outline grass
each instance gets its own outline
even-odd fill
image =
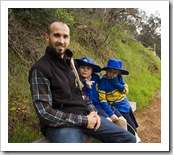
[[[21,60],[13,51],[9,51],[9,71],[8,82],[9,80],[8,87],[8,96],[9,102],[8,100],[9,118],[9,134],[8,132],[9,137],[8,142],[11,143],[16,143],[21,142],[19,143],[27,142],[31,142],[35,140],[37,138],[41,137],[41,135],[39,131],[38,120],[37,116],[36,116],[34,107],[33,106],[30,93],[29,84],[27,79],[28,77],[28,73],[30,65],[23,62]]]
[[[156,91],[160,88],[161,75],[160,72],[160,61],[156,59],[156,57],[149,51],[139,44],[135,42],[130,44],[130,46],[127,44],[122,44],[121,42],[117,42],[116,45],[116,50],[122,50],[120,51],[118,56],[124,63],[124,64],[123,68],[128,70],[131,73],[127,76],[124,76],[126,81],[129,86],[129,93],[127,96],[129,100],[134,101],[137,103],[137,111],[139,111],[147,107],[154,96]]]

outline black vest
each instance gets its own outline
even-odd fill
[[[53,105],[52,106],[53,109],[58,109],[61,111],[69,113],[80,114],[84,114],[88,113],[88,109],[87,106],[86,101],[83,100],[81,91],[79,90],[78,86],[76,86],[75,82],[75,78],[74,74],[71,69],[70,64],[70,60],[68,59],[64,60],[60,58],[56,52],[52,49],[48,47],[47,47],[45,55],[37,61],[31,69],[30,72],[29,78],[30,78],[33,70],[35,69],[39,71],[49,80],[50,84],[50,89],[51,89]],[[72,53],[71,51],[67,49],[65,53]],[[67,54],[65,54],[65,57],[67,57]]]

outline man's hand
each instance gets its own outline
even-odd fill
[[[94,131],[98,130],[99,126],[100,128],[101,120],[98,114],[94,117],[96,117],[96,124],[94,128]]]
[[[95,111],[91,112],[88,116],[87,114],[88,122],[87,128],[92,129],[94,129],[95,132],[100,126],[100,118],[97,113],[98,112],[93,112]]]

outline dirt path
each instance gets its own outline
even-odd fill
[[[156,93],[155,97],[151,102],[148,108],[142,111],[138,112],[135,113],[136,118],[138,122],[139,127],[138,127],[137,131],[142,143],[161,143],[161,92],[160,90]]]

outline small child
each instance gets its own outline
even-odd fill
[[[95,73],[101,72],[101,67],[97,65],[95,65],[93,60],[90,58],[86,57],[82,57],[82,58],[76,60],[78,66],[78,70],[80,78],[84,85],[84,90],[89,98],[93,103],[96,108],[97,108],[98,112],[98,114],[108,119],[109,120],[114,122],[120,126],[127,130],[127,126],[126,121],[123,116],[119,113],[117,109],[115,109],[115,113],[114,111],[110,117],[109,116],[102,108],[102,104],[101,106],[98,94],[98,84],[100,80],[100,78],[98,74]],[[119,121],[119,119],[118,118],[119,118],[125,121]]]
[[[128,132],[129,130],[132,134],[136,135],[136,129],[138,126],[137,122],[135,118],[128,100],[126,96],[127,93],[128,95],[128,85],[125,83],[123,78],[122,75],[127,75],[130,73],[127,71],[122,69],[122,62],[121,60],[113,59],[109,59],[108,64],[107,62],[107,67],[101,69],[106,71],[106,73],[102,78],[99,83],[98,89],[100,102],[103,106],[103,108],[105,111],[109,116],[114,112],[113,109],[113,108],[115,108],[122,114],[127,121],[128,125]],[[108,107],[112,107],[112,108],[112,109],[108,108]]]

